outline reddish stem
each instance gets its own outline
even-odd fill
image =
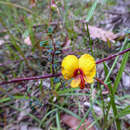
[[[96,64],[98,64],[111,59],[115,58],[115,57],[123,54],[129,51],[130,51],[130,48],[127,49],[116,54],[114,54],[112,55],[97,61],[96,60]]]
[[[104,86],[107,90],[108,92],[109,90],[109,89],[107,85],[101,80],[97,78],[95,78],[97,81],[103,85],[104,85]]]
[[[32,80],[44,79],[48,78],[57,77],[61,76],[61,73],[57,73],[59,74],[49,74],[41,76],[27,77],[23,78],[19,78],[12,80],[1,82],[0,85],[6,84],[19,82],[23,81]]]

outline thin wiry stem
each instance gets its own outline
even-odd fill
[[[104,94],[109,93],[109,89],[107,85],[108,84],[106,84],[101,80],[99,78],[95,78],[97,81],[103,85],[104,85],[105,89],[106,87],[106,92],[102,92],[102,94]]]
[[[29,80],[33,80],[44,79],[48,78],[57,77],[61,76],[61,73],[56,73],[58,74],[49,74],[41,76],[27,77],[23,78],[19,78],[12,80],[0,82],[0,86],[1,85],[12,83],[15,83]],[[125,50],[116,54],[109,56],[106,58],[96,61],[96,64],[98,64],[108,60],[112,60],[111,59],[116,57],[117,56],[121,55],[129,51],[130,51],[130,48],[129,48]]]
[[[96,64],[102,63],[102,62],[110,60],[116,57],[117,56],[121,55],[129,51],[130,51],[130,48],[127,49],[116,54],[114,54],[112,55],[97,61],[96,60]]]
[[[49,74],[41,76],[35,76],[31,77],[19,78],[12,80],[1,82],[0,85],[12,83],[15,83],[23,81],[33,80],[44,79],[48,78],[57,77],[61,76],[61,73],[57,73],[59,74]]]

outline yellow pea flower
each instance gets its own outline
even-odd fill
[[[78,87],[79,85],[82,90],[85,86],[85,83],[93,83],[93,79],[96,73],[96,64],[95,60],[92,56],[88,54],[86,54],[82,55],[79,59],[75,56],[73,55],[69,55],[64,58],[61,64],[62,69],[61,72],[65,79],[69,79],[74,78],[71,83],[71,87],[74,88]]]

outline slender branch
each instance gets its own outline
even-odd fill
[[[130,48],[129,48],[125,50],[113,55],[107,57],[100,60],[96,61],[96,64],[102,63],[102,62],[110,60],[116,57],[117,56],[121,55],[129,51],[130,51]]]
[[[0,82],[0,85],[2,85],[6,84],[19,82],[31,80],[45,79],[48,78],[57,77],[61,76],[61,73],[56,73],[58,74],[49,74],[41,76],[27,77],[23,78],[19,78],[12,80]],[[109,56],[106,58],[96,61],[96,64],[98,64],[108,60],[112,60],[111,59],[116,57],[117,56],[121,55],[129,51],[130,51],[130,48],[129,48],[125,50],[116,54]]]
[[[19,82],[31,80],[45,79],[48,78],[57,77],[61,76],[61,73],[56,73],[58,74],[49,74],[41,76],[27,77],[23,78],[19,78],[12,80],[1,82],[0,85],[6,84]]]
[[[108,88],[107,84],[106,84],[101,80],[99,78],[95,78],[97,81],[103,85],[105,86],[103,87],[105,87],[107,91],[105,93],[108,93],[109,92],[109,88]],[[104,92],[102,93],[104,94]]]

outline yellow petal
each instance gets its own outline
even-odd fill
[[[96,72],[96,64],[95,60],[92,56],[88,54],[86,54],[82,55],[79,59],[79,68],[84,72],[85,76],[89,79],[91,79],[95,76]]]
[[[84,78],[84,79],[86,82],[87,83],[91,84],[92,82],[93,84],[94,80],[93,78],[86,78],[88,77]]]
[[[63,60],[61,65],[62,69],[61,71],[63,76],[64,76],[65,79],[69,79],[73,77],[73,74],[76,69],[78,69],[78,58],[76,56],[72,55],[67,55],[69,56],[66,56]]]
[[[90,71],[90,72],[85,75],[89,78],[93,78],[96,74],[96,66],[94,66]]]
[[[76,78],[72,80],[71,83],[71,87],[74,88],[79,87],[81,80],[80,78]]]

